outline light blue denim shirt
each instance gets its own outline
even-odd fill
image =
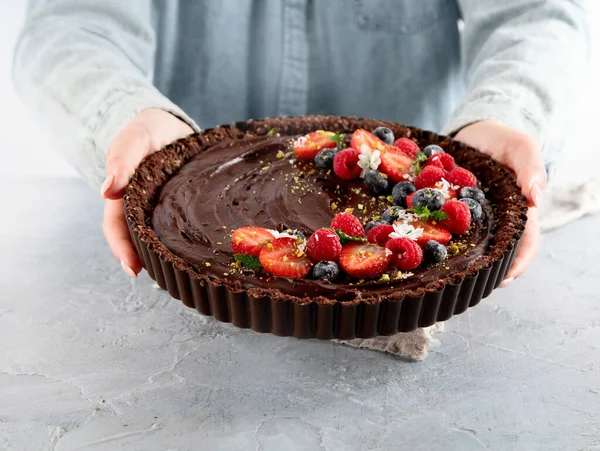
[[[546,139],[556,113],[567,101],[587,58],[586,0],[155,0],[30,0],[25,24],[15,53],[14,78],[18,91],[61,150],[92,185],[98,187],[103,179],[106,152],[117,132],[138,112],[149,107],[164,108],[198,129],[248,118],[313,114],[353,115],[386,119],[450,134],[470,123],[485,119],[494,119],[532,135],[541,145]]]

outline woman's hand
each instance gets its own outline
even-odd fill
[[[132,277],[136,277],[142,268],[129,234],[124,213],[123,196],[130,177],[142,159],[147,155],[178,139],[193,133],[193,129],[175,116],[165,111],[158,109],[146,109],[138,114],[126,127],[121,130],[114,140],[108,152],[106,164],[106,173],[107,177],[101,188],[102,196],[107,199],[105,205],[103,225],[103,232],[113,254],[119,260],[124,271]]]
[[[516,278],[522,275],[531,263],[539,250],[540,238],[540,228],[537,208],[540,204],[541,194],[546,184],[546,173],[540,148],[531,137],[493,121],[481,121],[465,127],[456,135],[456,139],[476,148],[489,155],[501,164],[514,172],[523,195],[527,198],[529,208],[527,225],[522,239],[521,246],[513,264],[501,286],[506,287]]]

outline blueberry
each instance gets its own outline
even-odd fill
[[[314,279],[321,280],[327,280],[333,282],[338,279],[340,274],[340,270],[338,264],[334,262],[330,261],[322,261],[315,264],[312,270],[312,275]]]
[[[460,202],[464,203],[468,206],[471,213],[471,216],[473,220],[477,220],[481,219],[482,215],[482,208],[480,203],[473,199],[469,198],[464,198],[459,200]]]
[[[416,191],[416,187],[413,183],[406,181],[408,182],[401,182],[395,185],[392,191],[392,196],[393,202],[397,205],[402,207],[407,208],[407,204],[406,200],[408,196]]]
[[[374,196],[378,196],[387,194],[389,189],[389,182],[386,178],[382,177],[378,171],[374,170],[368,170],[364,178],[364,182],[370,194]]]
[[[440,146],[436,145],[427,145],[423,150],[423,152],[428,158],[433,155],[439,153],[443,153],[444,151]]]
[[[378,127],[372,131],[373,135],[374,135],[380,139],[385,143],[391,145],[395,142],[395,137],[393,131],[386,127]]]
[[[476,201],[481,204],[485,201],[485,195],[481,189],[469,187],[465,187],[460,190],[459,198],[462,199],[468,198]]]
[[[382,219],[378,219],[380,220],[374,220],[367,223],[365,227],[365,232],[368,232],[373,228],[379,225],[388,225],[388,222],[387,222]]]
[[[390,207],[383,213],[382,218],[383,221],[388,224],[393,224],[398,218],[401,211],[404,211],[404,209],[398,206],[394,206]]]
[[[439,263],[443,261],[447,258],[447,250],[445,246],[438,242],[434,240],[429,240],[423,248],[424,261],[429,264],[435,264]]]
[[[333,169],[333,162],[335,154],[337,149],[323,149],[316,155],[314,160],[316,167],[325,172]]]
[[[439,190],[430,188],[425,188],[416,192],[412,200],[413,207],[427,207],[431,211],[435,211],[440,209],[445,203],[445,199],[443,195]]]

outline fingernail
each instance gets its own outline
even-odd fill
[[[532,185],[531,190],[531,197],[536,207],[540,207],[541,197],[541,189],[538,183],[534,182]]]
[[[137,277],[137,275],[129,265],[128,265],[123,261],[119,262],[121,263],[122,268],[130,277],[135,278]]]
[[[114,182],[115,178],[113,175],[109,175],[104,181],[101,186],[101,194],[103,198],[106,198],[106,194],[107,190],[111,187]]]
[[[515,278],[513,277],[506,279],[499,285],[499,288],[505,288],[509,286],[514,282]]]

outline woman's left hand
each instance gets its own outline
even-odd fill
[[[512,266],[501,286],[505,287],[525,272],[537,254],[540,243],[540,228],[538,214],[542,191],[546,184],[546,173],[540,148],[534,140],[525,134],[493,121],[480,121],[465,127],[456,135],[456,139],[489,155],[516,175],[517,182],[527,200],[529,208],[527,225],[522,239],[521,246]]]

